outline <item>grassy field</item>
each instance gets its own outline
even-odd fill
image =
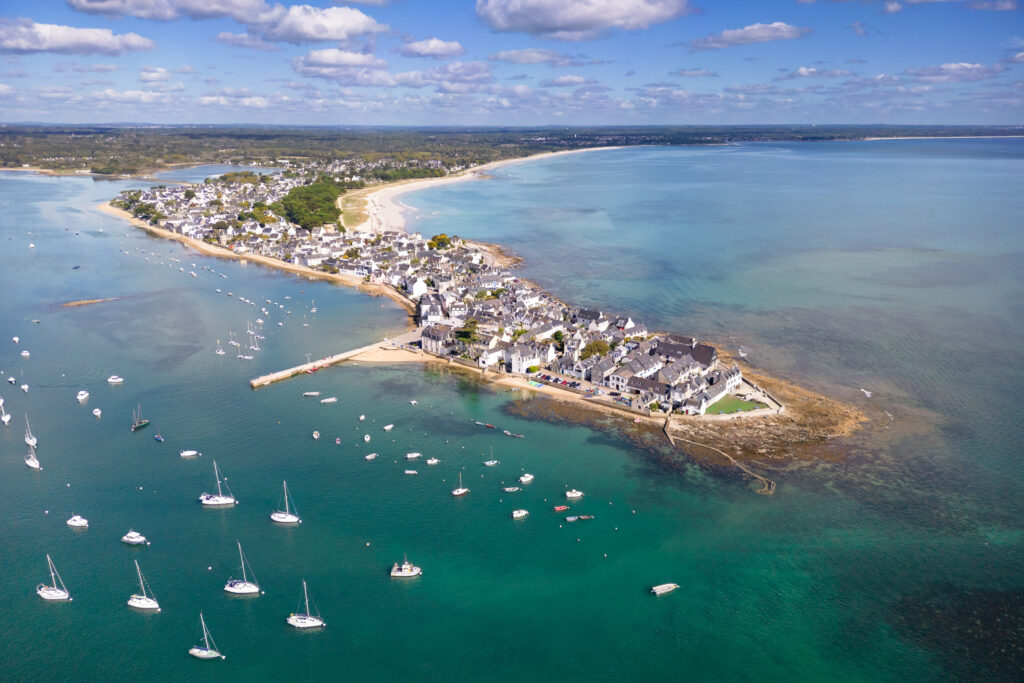
[[[728,395],[723,398],[707,409],[707,414],[718,414],[722,413],[726,414],[763,408],[767,408],[766,404],[755,402],[742,400],[732,395]]]

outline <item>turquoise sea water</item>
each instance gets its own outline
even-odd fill
[[[1013,678],[1021,638],[1006,626],[1022,619],[1021,421],[1014,407],[1022,386],[1020,194],[1024,149],[1017,141],[947,141],[597,151],[502,168],[491,181],[452,185],[407,195],[423,232],[447,232],[507,244],[526,259],[525,273],[564,299],[636,312],[648,323],[742,344],[754,364],[864,405],[874,420],[894,422],[855,442],[849,461],[776,471],[777,495],[756,496],[747,482],[638,448],[615,432],[515,417],[508,408],[522,397],[479,385],[474,378],[436,368],[343,366],[253,392],[246,380],[259,374],[403,330],[405,313],[387,300],[257,267],[199,257],[91,209],[130,184],[1,174],[0,369],[32,388],[0,387],[14,421],[0,433],[0,611],[8,653],[0,662],[0,679],[41,681],[71,678],[397,680],[920,680]],[[241,540],[266,596],[232,600],[220,589],[236,569],[235,539]],[[298,604],[303,578],[328,625],[321,633],[296,633],[283,620]],[[214,457],[241,503],[234,510],[203,510],[194,499],[212,486]],[[258,316],[266,320],[263,348],[251,362],[235,358],[227,338]],[[45,554],[50,553],[75,599],[70,604],[45,605],[32,591],[46,576]],[[135,588],[133,559],[138,559],[164,611],[155,615],[134,614],[124,603]],[[226,661],[201,663],[188,657],[201,608]],[[269,523],[286,478],[305,523],[293,529]],[[572,510],[597,519],[569,525],[550,510],[568,486],[588,493]],[[420,580],[393,582],[386,571],[404,552],[425,570]],[[23,466],[25,413],[38,439],[42,473]],[[404,453],[412,449],[443,461],[406,477]],[[130,526],[149,536],[152,546],[136,551],[118,542]],[[525,469],[537,478],[519,494],[499,490]],[[139,403],[153,425],[133,435],[127,427]],[[63,301],[117,296],[117,301],[66,310]],[[63,523],[74,511],[90,519],[90,529],[75,533]],[[658,600],[646,589],[669,580],[683,588]],[[474,425],[476,419],[528,436],[519,441]],[[471,493],[461,500],[448,495],[460,470]],[[313,389],[340,399],[331,407],[300,396]],[[177,457],[183,447],[205,453],[191,462]],[[519,506],[532,512],[520,523],[507,518]],[[104,381],[113,372],[126,378],[119,388]],[[83,387],[92,393],[84,407],[74,397]],[[501,465],[483,468],[492,448]],[[229,354],[212,354],[218,338]]]

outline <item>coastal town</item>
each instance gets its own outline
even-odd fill
[[[124,192],[110,203],[166,231],[230,251],[235,257],[260,257],[389,289],[412,313],[418,324],[413,344],[424,353],[484,371],[524,377],[534,386],[550,386],[575,395],[648,415],[732,413],[762,409],[772,400],[744,381],[740,367],[722,363],[714,346],[686,334],[654,332],[630,315],[568,305],[513,272],[512,265],[490,246],[443,234],[429,237],[396,229],[369,231],[358,225],[346,231],[339,220],[315,226],[295,224],[282,215],[281,202],[290,192],[332,172],[340,183],[362,182],[350,164],[335,163],[296,171],[291,169],[267,174],[234,173],[196,185],[180,184]],[[714,410],[728,396],[729,410]]]

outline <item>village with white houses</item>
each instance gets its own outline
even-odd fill
[[[648,413],[703,415],[730,393],[745,401],[743,377],[739,366],[723,367],[715,347],[684,334],[653,332],[632,317],[564,304],[501,264],[486,246],[444,235],[427,238],[418,233],[346,231],[337,223],[306,229],[288,222],[267,208],[304,182],[302,174],[284,175],[278,171],[257,182],[162,186],[122,193],[112,204],[147,205],[156,225],[189,238],[217,244],[240,255],[254,254],[395,289],[415,313],[423,352],[488,371],[520,375],[537,382]],[[263,222],[250,215],[258,205]]]

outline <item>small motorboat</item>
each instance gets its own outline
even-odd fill
[[[409,469],[404,470],[404,475],[416,475],[418,474],[417,470]]]
[[[302,393],[303,397],[317,397],[321,394],[320,393],[319,391],[309,391]]]
[[[129,545],[141,546],[142,545],[150,545],[150,543],[145,536],[140,533],[133,530],[131,530],[121,538],[122,542]]]
[[[679,588],[679,585],[675,583],[666,583],[653,586],[650,591],[654,594],[658,596],[667,594],[672,592]]]
[[[89,392],[85,390],[82,390],[77,393],[76,398],[79,402],[85,402],[89,397]]]
[[[579,518],[581,521],[586,520],[592,520],[595,518],[594,515],[588,515],[590,514],[586,515],[579,515]]]
[[[413,460],[422,457],[422,454],[418,452],[408,452],[405,456],[407,460]]]
[[[164,441],[164,437],[159,433],[155,434],[153,439],[159,443],[163,443]]]
[[[102,412],[100,408],[97,408],[93,409],[92,413],[95,417],[99,418],[102,416]]]
[[[516,509],[511,512],[511,517],[517,520],[526,518],[529,514],[528,510],[522,509]]]
[[[360,420],[358,421],[365,421],[366,417],[365,415],[361,414],[358,419]]]
[[[322,404],[329,404],[336,403],[338,399],[335,397],[329,397],[320,400],[321,405]]]
[[[179,456],[182,458],[191,458],[200,455],[198,451],[190,449],[184,449],[179,452]]]
[[[378,453],[370,453],[363,458],[368,461],[369,461],[374,459],[378,457]]]
[[[509,493],[513,492],[517,492],[521,490],[520,487],[516,486],[506,486],[508,487],[503,487],[503,491]]]
[[[312,432],[312,436],[314,440],[318,440],[320,437],[320,432],[316,430]]]
[[[88,520],[84,518],[79,515],[75,514],[66,521],[66,523],[69,527],[76,528],[88,528]]]
[[[22,358],[30,358],[30,352],[26,349],[27,350],[22,350],[20,354]]]
[[[499,462],[498,460],[494,459],[490,460],[488,460],[483,463],[484,465],[490,467],[495,466],[500,463]]]
[[[409,401],[410,405],[418,405],[418,402],[415,400],[411,400]]]
[[[575,489],[571,489],[565,492],[565,496],[567,499],[574,500],[581,499],[584,495],[584,493]]]
[[[529,473],[525,473],[519,477],[520,484],[527,484],[531,483],[534,479],[534,475]]]
[[[426,460],[426,464],[431,466],[436,465],[440,463],[439,459],[435,457],[432,457]]]
[[[414,565],[408,561],[407,557],[404,557],[402,564],[395,562],[390,572],[390,577],[409,578],[421,575],[422,571],[420,567]]]
[[[383,430],[387,432],[390,432],[394,426],[393,424],[389,424],[384,426],[383,425]]]
[[[369,434],[365,434],[363,438],[364,442],[368,443],[371,441],[371,437]]]
[[[553,511],[557,512],[561,512],[565,511],[569,509],[569,506],[565,505],[558,505],[553,507]]]
[[[108,383],[113,384],[122,384],[124,381],[124,379],[116,375],[112,375],[107,379]]]
[[[578,516],[567,516],[566,518],[565,516],[565,521],[570,523],[575,522],[579,519]]]

